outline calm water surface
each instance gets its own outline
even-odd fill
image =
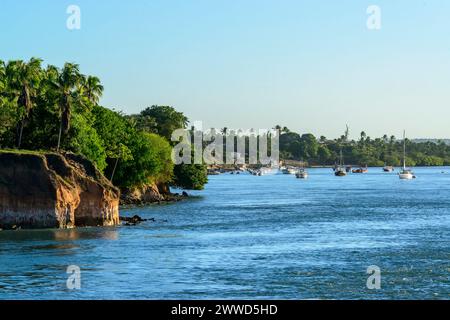
[[[419,179],[401,182],[395,174],[386,174],[374,167],[367,175],[352,175],[342,178],[333,177],[331,169],[310,169],[310,179],[303,181],[289,175],[269,175],[261,177],[246,175],[230,175],[212,176],[206,190],[194,193],[196,197],[180,203],[122,211],[123,215],[139,215],[145,218],[155,218],[157,222],[147,222],[135,227],[91,228],[72,230],[0,231],[0,299],[254,299],[450,299],[450,168],[415,169]],[[81,290],[71,291],[66,288],[66,267],[77,264],[81,269]],[[381,268],[381,290],[366,289],[367,266],[376,265]]]

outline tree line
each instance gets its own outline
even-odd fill
[[[355,140],[349,138],[349,133],[348,129],[341,137],[334,139],[329,139],[323,136],[318,138],[313,135],[308,133],[300,135],[301,134],[289,130],[288,128],[277,125],[275,128],[281,131],[280,140],[280,158],[292,160],[301,160],[306,161],[311,165],[332,165],[338,162],[341,149],[342,151],[345,163],[354,165],[369,166],[382,166],[386,165],[395,166],[401,166],[403,159],[403,139],[398,139],[394,136],[385,135],[379,138],[371,138],[365,132],[361,132],[359,139]],[[439,140],[435,142],[428,141],[424,142],[416,142],[406,139],[406,143],[407,155],[406,160],[408,166],[445,166],[450,165],[450,146],[443,141]]]
[[[28,61],[16,60],[6,62],[0,61],[0,149],[21,149],[41,151],[69,151],[83,155],[90,160],[116,185],[126,190],[151,183],[166,184],[188,189],[202,189],[207,182],[206,167],[202,165],[184,165],[174,166],[171,160],[172,146],[169,136],[174,129],[187,128],[188,118],[170,106],[152,106],[135,115],[128,115],[98,105],[104,89],[99,78],[81,73],[78,64],[67,63],[61,68],[51,65],[44,67],[41,59],[33,58]]]

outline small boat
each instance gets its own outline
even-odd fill
[[[389,173],[394,171],[394,167],[392,166],[387,166],[387,165],[383,167],[383,171],[385,172],[389,172]]]
[[[342,177],[347,175],[346,171],[341,169],[339,169],[335,172],[335,176],[337,176]]]
[[[208,169],[207,174],[210,175],[220,175],[220,172],[216,170],[210,169]]]
[[[294,168],[288,167],[283,169],[282,168],[282,173],[285,174],[292,174],[292,175],[296,174],[296,170]]]
[[[412,171],[412,170],[406,168],[406,134],[404,130],[404,143],[403,149],[404,153],[403,158],[403,167],[401,171],[399,173],[399,178],[402,180],[411,180],[416,178]]]
[[[299,169],[295,175],[296,175],[296,178],[301,179],[306,179],[308,178],[308,174],[306,170],[304,168],[300,168],[302,169]]]
[[[363,168],[362,166],[361,168],[352,170],[352,173],[360,173],[360,174],[364,173],[368,173],[368,168],[366,167]]]
[[[337,176],[342,177],[347,175],[347,172],[343,163],[343,159],[342,150],[340,152],[340,162],[338,166],[336,166],[335,171],[335,176]]]

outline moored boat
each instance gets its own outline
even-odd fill
[[[347,175],[347,172],[343,163],[343,159],[342,150],[340,152],[340,162],[338,166],[336,166],[335,171],[335,176],[337,176],[342,177]]]
[[[285,174],[292,174],[292,175],[296,174],[296,172],[295,168],[290,167],[286,167],[282,169],[282,173]]]
[[[308,172],[303,168],[301,169],[299,169],[295,175],[296,175],[296,178],[301,179],[307,179],[308,177]]]
[[[403,151],[403,167],[401,171],[399,173],[399,178],[403,180],[410,180],[416,178],[411,169],[407,169],[406,166],[406,133],[404,130],[404,134]]]
[[[362,167],[357,169],[352,170],[352,173],[368,173],[368,168],[366,167]]]

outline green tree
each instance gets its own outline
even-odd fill
[[[103,107],[97,105],[93,108],[92,113],[95,119],[93,125],[95,129],[103,141],[103,143],[108,159],[109,166],[107,172],[111,176],[110,180],[113,181],[117,166],[120,160],[132,160],[133,158],[130,150],[126,144],[129,139],[129,135],[133,133],[130,125],[126,118],[121,114]]]
[[[80,90],[82,93],[86,98],[92,105],[96,105],[98,104],[101,97],[102,97],[104,88],[101,84],[101,83],[100,79],[94,76],[82,76],[80,79]]]
[[[329,164],[330,161],[333,156],[331,152],[326,145],[319,145],[317,152],[317,155],[319,163],[324,164]]]
[[[97,168],[102,172],[107,166],[106,160],[107,156],[104,146],[103,147],[104,142],[100,137],[97,132],[92,126],[87,119],[78,113],[74,113],[72,116],[72,125],[68,133],[68,138],[65,142],[65,149],[84,156],[96,164]]]
[[[174,131],[178,129],[183,129],[187,127],[188,123],[188,119],[183,113],[176,111],[173,107],[167,106],[159,106],[155,105],[142,111],[140,115],[146,117],[150,117],[155,120],[155,124],[154,132],[164,137],[169,141],[171,140],[171,136]]]
[[[143,116],[139,114],[140,115],[132,115],[126,116],[129,122],[132,126],[134,128],[139,131],[141,131],[149,133],[156,133],[157,131],[157,124],[155,119],[149,116]]]
[[[31,110],[35,105],[35,101],[41,76],[41,64],[42,60],[35,58],[31,58],[28,63],[21,60],[14,61],[10,61],[7,66],[5,72],[8,79],[10,89],[17,97],[17,109],[19,113],[20,125],[17,143],[17,147],[20,149],[22,142],[23,129],[26,121],[29,116]]]
[[[204,186],[208,181],[207,173],[207,169],[205,165],[196,164],[190,165],[183,164],[179,165],[176,165],[174,169],[174,175],[175,177],[172,185],[182,188],[190,190],[203,190]]]
[[[4,94],[4,90],[6,89],[6,67],[5,63],[1,60],[0,61],[0,96],[1,98]]]
[[[72,111],[73,107],[78,104],[80,107],[82,97],[77,89],[79,86],[81,78],[78,64],[66,63],[63,68],[58,74],[56,81],[54,81],[53,86],[58,98],[58,104],[60,108],[60,126],[58,136],[57,150],[60,149],[62,134],[67,135],[69,131]]]
[[[314,135],[310,134],[303,134],[300,139],[301,151],[301,157],[305,159],[316,158],[319,146],[319,144],[317,140]]]
[[[117,185],[123,188],[128,188],[139,187],[153,183],[168,182],[172,177],[171,173],[173,166],[171,159],[171,148],[167,140],[157,135],[138,131],[130,134],[126,145],[131,152],[131,157],[118,163],[114,180]]]

